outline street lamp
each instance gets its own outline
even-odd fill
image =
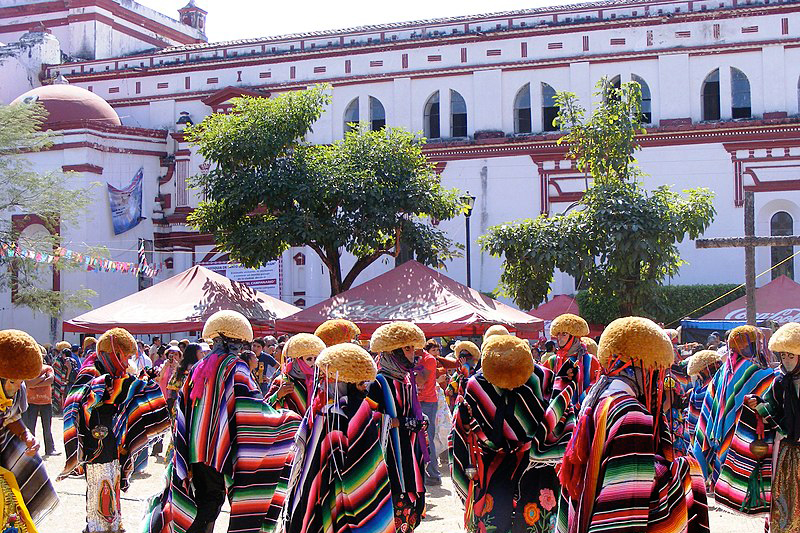
[[[467,190],[466,193],[460,197],[461,204],[466,208],[464,212],[465,215],[466,231],[466,283],[467,287],[471,287],[471,255],[470,220],[471,214],[475,203],[476,197],[469,194]]]

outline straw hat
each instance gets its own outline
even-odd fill
[[[641,364],[647,370],[668,368],[674,361],[674,353],[673,346],[666,332],[654,322],[646,318],[640,317],[624,317],[612,321],[605,329],[601,337],[598,349],[598,358],[603,368],[608,369],[613,357],[617,357],[624,361],[632,360]]]
[[[404,321],[397,321],[378,327],[372,335],[370,342],[370,351],[374,353],[387,352],[407,346],[411,346],[416,349],[421,349],[425,346],[426,340],[425,336],[421,329],[416,325],[410,322]]]
[[[10,329],[0,331],[0,377],[19,380],[33,379],[39,376],[42,366],[42,355],[36,341],[28,334],[19,330]]]
[[[245,316],[238,312],[231,310],[221,310],[211,315],[207,320],[203,328],[202,337],[206,339],[212,339],[221,336],[234,340],[238,340],[248,342],[252,342],[253,338],[253,331],[250,323]]]
[[[483,343],[481,364],[485,378],[493,385],[499,388],[511,390],[516,388],[527,382],[534,370],[534,364],[531,350],[526,340],[509,335],[493,335]]]
[[[574,314],[568,313],[557,316],[551,323],[550,330],[550,336],[554,337],[561,333],[566,333],[575,337],[584,337],[589,335],[589,328],[587,322],[582,318]]]
[[[377,373],[377,366],[371,355],[363,348],[353,343],[340,343],[323,349],[316,360],[315,365],[331,379],[349,383],[358,383],[375,380]]]
[[[761,332],[757,327],[750,325],[742,325],[731,330],[728,340],[728,345],[733,351],[738,352],[742,350],[748,346],[750,342],[756,342],[762,336]]]
[[[489,327],[484,333],[483,338],[483,343],[490,337],[494,335],[510,335],[509,330],[505,326],[498,324]]]
[[[796,355],[800,355],[800,324],[795,322],[791,322],[783,325],[772,335],[769,341],[769,349],[774,353],[791,353]]]
[[[300,333],[291,337],[284,346],[282,354],[288,358],[302,358],[311,356],[316,357],[326,348],[325,344],[318,336],[307,333]]]
[[[97,342],[97,351],[117,355],[121,360],[125,360],[137,352],[137,343],[133,336],[126,330],[122,328],[112,328],[104,333]]]
[[[585,347],[588,353],[592,355],[597,356],[598,352],[598,346],[594,339],[590,337],[581,337],[581,341]]]
[[[350,321],[345,319],[332,319],[324,322],[317,328],[314,334],[324,342],[326,346],[330,346],[351,341],[358,338],[361,332],[357,325]]]
[[[94,336],[85,337],[82,346],[82,348],[84,352],[89,348],[97,344],[97,340]]]
[[[56,342],[55,348],[59,353],[63,351],[64,350],[69,349],[71,348],[71,344],[69,342],[65,341],[61,341],[57,343]]]
[[[455,343],[452,348],[452,352],[457,359],[462,351],[466,351],[470,353],[475,361],[479,361],[481,358],[481,353],[478,347],[474,343],[470,341],[463,340]]]
[[[714,364],[721,363],[722,359],[721,355],[715,351],[711,350],[702,350],[697,352],[688,358],[687,367],[687,372],[689,376],[698,376],[705,369]]]

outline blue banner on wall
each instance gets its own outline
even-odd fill
[[[142,215],[142,201],[143,193],[142,189],[143,173],[143,168],[140,168],[130,184],[125,189],[118,189],[107,183],[112,222],[115,235],[121,234],[137,226],[143,218]]]

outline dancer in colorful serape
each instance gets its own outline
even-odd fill
[[[604,373],[583,401],[576,429],[568,446],[558,475],[563,485],[557,529],[560,533],[582,533],[606,531],[661,533],[708,533],[708,514],[704,482],[696,461],[691,457],[676,457],[672,449],[668,422],[661,411],[663,375],[674,361],[674,351],[667,335],[653,321],[638,317],[626,317],[614,321],[606,327],[599,344],[599,357]]]
[[[747,325],[735,328],[731,331],[728,341],[729,353],[727,359],[709,384],[695,430],[695,440],[692,450],[715,494],[717,502],[736,510],[751,513],[767,512],[769,508],[772,470],[771,461],[755,456],[749,444],[761,440],[767,447],[770,456],[774,432],[765,426],[753,410],[743,405],[746,395],[763,395],[775,379],[776,372],[768,366],[763,350],[763,337],[756,327]]]
[[[424,515],[425,509],[424,465],[428,458],[425,421],[417,395],[414,368],[416,364],[415,350],[424,348],[426,339],[419,327],[409,322],[398,321],[381,326],[372,334],[369,351],[379,354],[379,370],[375,381],[371,383],[368,395],[370,406],[382,415],[382,429],[381,440],[384,444],[385,459],[389,472],[394,510],[395,525],[398,531],[409,532],[415,529]]]
[[[72,379],[76,370],[69,343],[65,341],[61,341],[56,344],[55,349],[56,353],[52,364],[54,371],[54,380],[52,389],[53,397],[53,406],[55,414],[62,414],[65,401],[72,383]]]
[[[800,531],[800,394],[800,324],[792,322],[782,325],[769,339],[769,348],[772,353],[780,357],[781,371],[763,397],[750,396],[745,400],[748,406],[756,410],[766,421],[777,426],[780,434],[776,440],[777,452],[775,459],[770,512],[770,533],[795,533]]]
[[[458,364],[452,378],[448,384],[445,393],[449,406],[451,410],[460,403],[463,398],[467,382],[473,376],[480,366],[481,358],[481,353],[477,346],[471,341],[458,341],[453,347],[452,353],[456,358]]]
[[[549,395],[555,378],[551,371],[534,363],[530,347],[526,341],[509,335],[496,335],[483,342],[482,367],[467,383],[464,399],[457,408],[451,438],[452,476],[457,493],[465,506],[465,527],[472,532],[551,532],[555,524],[560,487],[553,465],[563,454],[573,427],[571,396],[576,386],[568,382],[560,387],[561,391],[550,402]]]
[[[293,463],[285,512],[285,533],[323,533],[334,532],[395,533],[389,476],[379,438],[380,428],[366,399],[367,384],[375,379],[377,370],[374,360],[367,351],[354,343],[342,343],[324,349],[316,360],[316,366],[320,371],[320,386],[297,434],[297,450]]]
[[[0,531],[16,529],[23,533],[36,533],[35,523],[39,522],[56,507],[59,501],[38,451],[39,445],[33,435],[22,422],[22,415],[27,408],[26,393],[24,380],[36,378],[42,370],[42,355],[36,341],[26,333],[18,330],[2,330],[0,334]]]
[[[597,358],[589,353],[581,342],[581,338],[589,335],[589,327],[584,319],[576,315],[568,313],[557,317],[551,322],[550,333],[551,337],[557,341],[558,349],[555,355],[542,360],[541,364],[558,375],[563,375],[562,368],[565,364],[573,368],[577,388],[572,400],[574,405],[579,407],[590,386],[598,379],[600,372],[600,366]]]
[[[315,379],[314,364],[316,357],[326,346],[324,342],[316,336],[306,333],[301,333],[290,338],[285,344],[282,354],[284,358],[288,360],[285,372],[274,379],[266,398],[267,403],[277,409],[289,409],[302,417],[305,413],[308,407],[310,395],[314,393]],[[313,346],[313,350],[307,349]]]
[[[686,367],[687,373],[692,381],[692,385],[688,399],[687,416],[687,423],[686,427],[690,442],[690,446],[693,446],[696,426],[702,407],[707,389],[714,376],[719,369],[722,363],[722,358],[717,351],[710,350],[700,350],[686,359],[687,363]]]
[[[248,365],[237,355],[243,344],[253,340],[252,326],[239,312],[223,310],[211,315],[204,326],[202,337],[214,341],[213,350],[193,368],[176,401],[176,421],[173,429],[174,453],[167,471],[167,485],[163,493],[152,500],[144,525],[144,531],[163,533],[172,532],[200,533],[212,530],[227,495],[231,508],[228,532],[251,533],[274,530],[284,502],[292,442],[301,418],[289,410],[276,411],[264,402],[258,384],[253,380]]]
[[[146,447],[148,440],[169,428],[169,418],[164,397],[155,381],[138,379],[129,376],[126,371],[129,357],[136,352],[136,341],[129,332],[121,328],[113,328],[101,336],[97,344],[97,349],[84,363],[67,399],[64,410],[64,441],[67,463],[59,476],[59,481],[83,468],[87,484],[87,501],[86,532],[91,533],[117,533],[123,531],[119,492],[128,488],[136,454]]]

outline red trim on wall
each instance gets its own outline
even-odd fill
[[[103,167],[91,164],[85,163],[86,164],[63,165],[61,170],[64,172],[72,171],[76,172],[91,173],[95,174],[102,175],[103,171]]]
[[[51,235],[56,235],[60,233],[60,224],[56,224],[54,227],[50,227],[39,215],[33,214],[16,214],[11,216],[12,226],[15,233],[19,234],[28,227],[34,225],[41,225],[50,232]],[[11,266],[11,281],[10,286],[11,298],[11,302],[15,303],[18,292],[17,276],[18,272],[16,262],[12,259]],[[52,291],[60,291],[60,274],[57,268],[51,267],[53,272],[52,277]]]

